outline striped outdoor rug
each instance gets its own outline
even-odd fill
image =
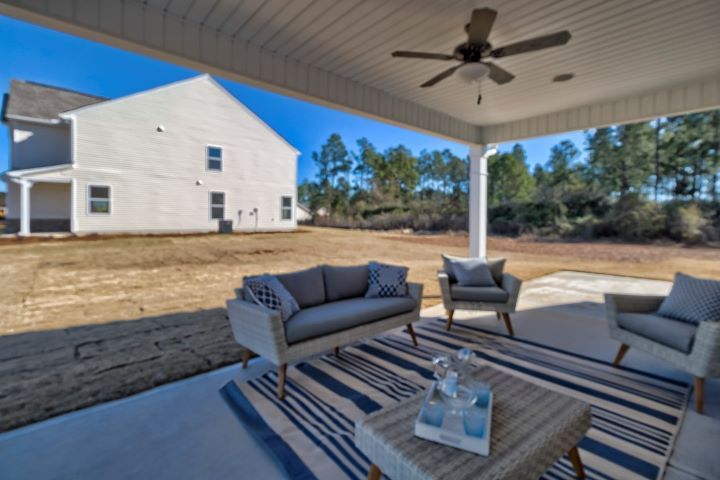
[[[270,372],[252,381],[240,383],[230,382],[220,390],[228,404],[251,432],[285,468],[290,478],[365,479],[370,463],[353,445],[354,421],[376,410],[422,391],[432,379],[431,357],[439,351],[452,351],[464,347],[472,348],[481,360],[502,371],[538,385],[584,400],[592,405],[592,428],[578,446],[589,479],[655,479],[661,477],[673,446],[674,440],[686,408],[688,385],[637,371],[613,369],[609,364],[566,352],[488,332],[461,322],[454,325],[452,332],[446,332],[440,318],[414,324],[421,347],[414,347],[406,333],[398,330],[343,350],[340,356],[329,355],[289,368],[284,403],[275,399],[277,373]],[[550,479],[574,478],[574,472],[567,458],[562,458],[543,477]]]

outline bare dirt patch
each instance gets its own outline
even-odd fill
[[[242,282],[242,277],[249,274],[286,272],[322,264],[359,264],[373,259],[410,266],[410,280],[425,283],[425,306],[440,302],[435,274],[440,265],[440,253],[464,255],[467,249],[466,235],[411,235],[331,229],[305,228],[299,233],[256,234],[248,235],[124,236],[9,242],[0,245],[0,278],[4,279],[0,305],[0,431],[141,391],[238,361],[242,350],[234,343],[224,312],[224,302]],[[710,278],[720,278],[720,249],[688,248],[671,245],[637,245],[598,243],[545,243],[503,238],[490,239],[490,255],[508,257],[507,269],[525,280],[559,270],[578,270],[671,280],[678,270]]]

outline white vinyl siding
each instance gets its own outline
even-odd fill
[[[279,197],[296,191],[297,153],[251,113],[222,90],[210,78],[201,77],[185,82],[74,112],[76,167],[72,172],[77,184],[75,206],[76,232],[202,232],[217,231],[217,220],[212,219],[209,210],[210,192],[225,192],[224,219],[233,221],[233,229],[241,231],[266,231],[294,229],[296,221],[280,221]],[[88,185],[112,185],[112,215],[85,215]],[[222,174],[205,169],[207,146],[222,145]],[[157,125],[163,125],[164,131],[158,132]]]
[[[225,217],[225,192],[210,192],[210,218],[214,220],[216,219],[223,220]]]
[[[12,143],[11,147],[10,170],[17,170],[37,168],[71,163],[70,130],[67,125],[42,125],[19,121],[12,121],[10,126]]]
[[[207,170],[212,171],[223,171],[222,160],[222,156],[223,152],[222,147],[208,145],[206,149],[206,166]]]
[[[110,186],[104,185],[94,185],[90,184],[88,187],[87,199],[88,197],[87,213],[94,215],[109,215],[111,212],[111,190]]]
[[[293,198],[292,196],[281,196],[281,209],[280,216],[281,220],[286,221],[292,220]]]

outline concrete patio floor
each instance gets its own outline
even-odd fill
[[[281,478],[281,471],[238,422],[218,394],[218,389],[232,378],[251,378],[270,368],[267,362],[257,358],[245,372],[236,365],[156,388],[147,392],[65,415],[5,433],[0,435],[0,479],[123,478],[183,479],[188,478]],[[602,297],[602,292],[641,293],[666,293],[671,285],[666,282],[573,272],[559,272],[524,283],[519,310],[512,318],[517,337],[576,352],[607,361],[612,360],[618,345],[608,337]],[[671,480],[720,479],[720,457],[716,453],[720,438],[720,381],[712,380],[707,383],[706,415],[699,415],[690,407],[684,420],[665,478]],[[691,380],[688,375],[637,351],[630,350],[624,362],[627,366],[687,381]],[[485,319],[486,328],[504,333],[504,326],[491,314],[476,317]],[[443,315],[442,305],[423,310],[423,316]],[[455,319],[460,322],[475,315],[458,311]]]

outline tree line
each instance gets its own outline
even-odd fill
[[[530,169],[526,152],[520,144],[515,144],[509,152],[493,155],[488,160],[488,190],[490,230],[496,234],[552,236],[589,238],[614,237],[636,240],[667,238],[682,241],[720,241],[720,110],[585,131],[585,143],[581,148],[566,139],[552,147],[549,158]],[[319,152],[311,154],[318,171],[315,180],[303,182],[299,187],[299,200],[325,215],[316,215],[313,220],[315,224],[357,228],[411,228],[417,230],[462,230],[467,228],[469,158],[455,155],[449,150],[420,151],[416,156],[402,144],[379,152],[367,138],[359,139],[354,149],[348,149],[339,134],[332,134]]]

